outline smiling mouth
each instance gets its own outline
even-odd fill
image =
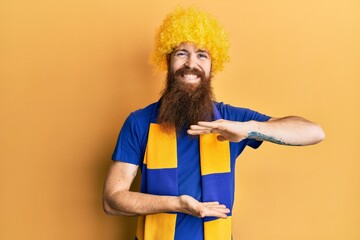
[[[184,80],[189,81],[194,81],[198,79],[199,77],[198,75],[194,74],[181,74],[181,76]]]
[[[188,69],[184,67],[178,70],[174,73],[175,77],[181,81],[185,82],[183,83],[197,84],[204,78],[204,74],[203,72],[199,70],[194,68],[192,69]]]

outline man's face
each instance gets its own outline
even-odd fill
[[[202,49],[198,49],[195,44],[191,43],[182,43],[174,50],[170,57],[170,70],[174,74],[176,79],[185,83],[197,85],[200,83],[202,77],[208,79],[211,73],[211,59],[210,55],[207,51]]]

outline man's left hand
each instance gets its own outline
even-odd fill
[[[187,133],[191,135],[198,135],[212,133],[219,134],[217,138],[219,141],[223,141],[227,140],[233,142],[239,142],[244,139],[248,136],[248,126],[252,122],[239,122],[220,119],[212,122],[200,122],[196,125],[191,125]]]

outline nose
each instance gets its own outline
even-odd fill
[[[189,68],[195,68],[197,65],[196,60],[193,55],[190,55],[185,63],[185,66]]]

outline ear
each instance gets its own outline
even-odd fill
[[[171,57],[172,53],[170,53],[166,55],[167,68],[169,72],[170,69],[171,59]]]
[[[170,64],[171,58],[172,53],[168,53],[166,56],[166,60],[168,65]]]

